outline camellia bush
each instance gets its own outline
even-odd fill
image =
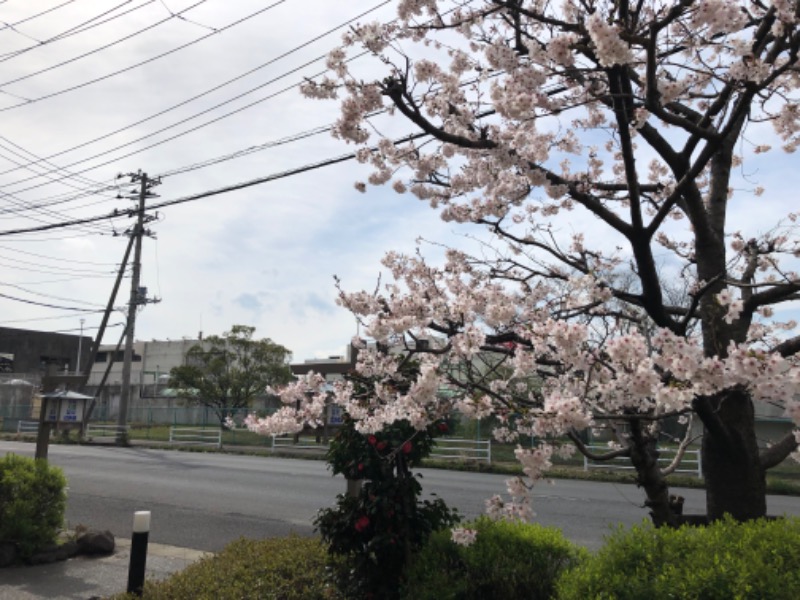
[[[493,415],[501,422],[494,435],[505,442],[534,435],[543,445],[517,452],[528,479],[508,482],[510,498],[491,501],[494,513],[529,515],[529,487],[548,467],[563,438],[592,459],[629,458],[655,524],[678,525],[681,515],[670,499],[666,477],[678,464],[660,465],[658,445],[664,420],[694,420],[701,428],[708,518],[756,519],[766,513],[765,472],[797,450],[799,433],[791,430],[764,449],[756,438],[755,405],[779,406],[796,425],[800,423],[800,337],[790,312],[800,297],[797,259],[800,255],[794,187],[765,189],[768,171],[800,143],[798,1],[682,0],[523,2],[519,0],[400,0],[396,21],[356,25],[328,58],[329,75],[304,85],[305,95],[341,103],[341,116],[332,134],[357,147],[356,158],[374,169],[368,184],[390,186],[429,204],[445,221],[486,227],[479,253],[451,247],[438,265],[421,256],[387,252],[383,264],[392,277],[372,292],[341,292],[340,303],[358,316],[366,336],[415,360],[420,367],[408,376],[372,344],[362,347],[356,370],[373,378],[375,392],[366,403],[348,381],[336,386],[335,399],[367,435],[401,419],[420,431],[452,410],[477,418]],[[285,392],[286,409],[259,427],[275,432],[320,419],[327,398],[313,374]],[[581,443],[580,431],[605,425],[617,438],[607,452],[594,452]],[[367,70],[350,57],[365,50],[376,59]],[[377,133],[397,130],[398,124],[411,133],[397,140]],[[692,439],[692,426],[679,445],[678,460]]]
[[[338,588],[347,597],[397,598],[405,578],[407,565],[433,532],[448,528],[460,521],[457,512],[452,510],[439,498],[421,500],[422,488],[418,476],[412,472],[430,452],[436,436],[447,426],[442,422],[432,425],[423,431],[415,430],[406,422],[397,422],[374,434],[365,435],[356,431],[353,420],[346,416],[345,422],[332,441],[327,457],[332,471],[360,484],[357,493],[338,495],[336,507],[320,510],[314,522],[331,554],[341,560],[335,562]]]

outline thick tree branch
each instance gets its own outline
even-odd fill
[[[765,471],[779,464],[798,448],[797,438],[792,430],[776,443],[761,452],[759,459],[761,466]]]
[[[599,461],[608,461],[620,457],[626,457],[630,456],[630,447],[625,447],[613,450],[603,453],[596,453],[591,450],[585,445],[576,432],[571,431],[566,434],[579,451],[590,460]]]

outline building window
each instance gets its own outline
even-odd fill
[[[112,362],[123,362],[124,358],[124,351],[120,350],[115,352],[108,352],[104,351],[96,353],[95,363],[103,363],[107,362],[110,355]],[[142,356],[135,353],[133,353],[132,358],[132,362],[142,362]]]

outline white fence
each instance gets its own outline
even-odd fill
[[[329,446],[327,443],[322,442],[310,441],[301,437],[298,442],[295,443],[294,436],[288,435],[284,435],[282,436],[272,436],[272,450],[282,449],[280,448],[292,449],[311,450],[316,449],[323,450],[327,450]]]
[[[686,450],[678,466],[674,472],[694,474],[699,478],[703,478],[701,463],[701,454],[699,449],[694,450]],[[594,468],[610,470],[633,470],[634,468],[628,457],[618,457],[610,460],[602,461],[592,461],[584,455],[584,471]],[[665,467],[671,464],[677,452],[677,448],[658,448],[659,456],[658,462],[660,466]],[[605,446],[587,446],[588,449],[597,454],[610,450]]]
[[[27,433],[32,434],[38,434],[39,422],[37,421],[33,421],[19,420],[17,426],[17,434],[23,434]]]
[[[121,432],[127,437],[130,428],[129,426],[107,425],[89,423],[86,427],[84,439],[90,442],[103,442],[116,441],[119,433]]]
[[[430,455],[430,459],[447,460],[467,460],[484,461],[491,464],[491,440],[479,440],[455,438],[438,438]],[[317,442],[302,438],[296,443],[293,436],[272,436],[272,450],[288,449],[309,450],[327,450],[328,444],[321,442]]]
[[[460,460],[473,460],[480,461],[484,460],[488,463],[491,463],[491,440],[478,440],[458,438],[438,438],[429,457],[433,459]]]
[[[170,436],[169,441],[171,444],[186,445],[213,446],[218,448],[222,448],[222,428],[216,428],[212,429],[192,427],[173,427],[170,428]]]

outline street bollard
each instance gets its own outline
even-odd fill
[[[147,550],[151,515],[150,511],[137,511],[134,515],[133,531],[131,545],[128,579],[127,592],[132,593],[138,596],[142,596],[145,577]]]

